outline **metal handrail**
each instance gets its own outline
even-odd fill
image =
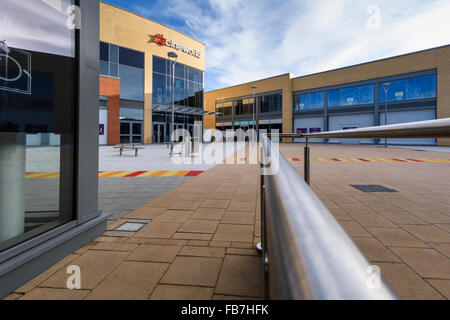
[[[275,137],[296,139],[297,138],[302,138],[306,139],[306,145],[304,151],[304,178],[307,184],[310,184],[310,154],[309,139],[314,138],[344,138],[376,139],[415,138],[446,138],[450,137],[450,118],[446,118],[442,119],[397,124],[363,128],[325,132],[305,134],[296,134],[292,133],[288,134],[279,133],[275,134],[269,134],[269,136]]]
[[[335,131],[304,134],[296,134],[292,133],[288,134],[277,134],[277,136],[284,138],[371,138],[375,139],[382,138],[441,138],[450,137],[450,118],[441,119],[406,123],[388,125]]]
[[[295,170],[281,153],[266,136],[262,134],[261,141],[261,198],[263,263],[265,272],[265,289],[267,299],[361,299],[365,300],[380,299],[397,299],[395,294],[382,279],[379,289],[370,289],[367,285],[369,263],[344,230],[308,186],[304,183]],[[266,170],[279,169],[268,174]]]

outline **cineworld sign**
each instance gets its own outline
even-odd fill
[[[194,56],[198,58],[202,57],[201,56],[201,54],[199,51],[187,48],[174,42],[174,41],[167,39],[161,34],[156,34],[154,37],[154,43],[158,44],[162,46],[167,46],[183,52]]]

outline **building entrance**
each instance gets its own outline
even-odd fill
[[[143,123],[142,121],[138,121],[122,120],[120,123],[120,143],[123,144],[140,144],[142,143],[143,131]]]

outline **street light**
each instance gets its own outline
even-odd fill
[[[251,87],[253,95],[253,129],[257,131],[256,132],[257,138],[258,138],[259,125],[255,121],[256,97],[256,89],[258,89],[259,88],[255,85],[252,85]],[[257,121],[258,121],[257,117],[256,120]],[[257,111],[256,112],[257,114]]]
[[[390,83],[385,83],[384,82],[383,87],[385,94],[385,125],[387,125],[387,114],[388,110],[387,103],[387,97],[390,86]],[[385,148],[387,148],[387,138],[385,138]]]
[[[171,126],[170,147],[170,157],[174,156],[173,155],[174,143],[173,139],[175,114],[174,99],[174,93],[175,87],[174,89],[175,83],[175,66],[177,62],[178,56],[175,52],[169,52],[168,55],[172,68],[172,113]]]

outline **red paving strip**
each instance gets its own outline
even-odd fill
[[[331,158],[331,160],[336,162],[340,162],[343,161],[337,158]]]
[[[406,160],[414,162],[418,162],[422,163],[425,161],[414,159],[406,159]]]
[[[99,171],[99,178],[121,178],[126,177],[128,178],[133,177],[195,177],[205,172],[206,171],[109,171]],[[59,178],[59,172],[26,172],[26,178],[31,179],[36,179]]]
[[[138,171],[133,173],[132,173],[125,176],[126,177],[137,177],[149,171]]]
[[[205,172],[203,171],[191,171],[184,176],[189,177],[195,177],[200,175]]]
[[[409,161],[398,159],[391,159],[392,161],[403,162],[407,162]]]
[[[359,160],[363,162],[371,162],[371,161],[366,159],[360,158],[356,158]]]

